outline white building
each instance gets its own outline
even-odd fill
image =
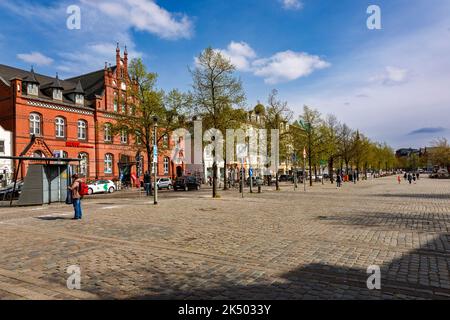
[[[0,126],[0,156],[12,156],[12,132],[6,130]],[[6,184],[11,181],[13,177],[13,173],[12,160],[0,159],[0,174],[1,178],[0,180],[0,184]]]

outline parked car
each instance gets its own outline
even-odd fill
[[[171,189],[172,187],[172,180],[169,178],[159,178],[157,182],[158,190],[165,189]]]
[[[283,175],[280,175],[278,179],[279,179],[280,182],[289,182],[289,181],[293,182],[294,178],[293,176],[289,175],[281,174]]]
[[[0,189],[0,200],[8,200],[10,199],[13,192],[14,186],[14,182],[13,182]],[[23,185],[23,181],[19,180],[18,180],[16,184],[16,186],[13,198],[17,198],[20,196]]]
[[[94,182],[89,184],[88,185],[88,193],[89,195],[97,193],[112,193],[116,191],[116,187],[114,183],[110,180],[98,180]]]
[[[254,187],[259,185],[257,184],[264,185],[264,179],[258,176],[259,177],[252,177],[252,186]],[[250,177],[248,177],[246,181],[246,185],[249,186],[250,186]]]
[[[173,186],[174,191],[181,190],[187,191],[190,190],[199,190],[201,185],[201,181],[195,177],[193,176],[184,176],[186,177],[181,177],[177,178],[174,185]]]

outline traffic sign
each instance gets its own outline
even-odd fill
[[[158,151],[158,147],[156,146],[154,146],[153,153],[153,162],[156,163],[157,163]]]
[[[251,168],[250,167],[249,172],[250,177],[254,176],[253,175],[253,169]]]

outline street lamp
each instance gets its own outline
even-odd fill
[[[158,194],[157,179],[157,170],[158,156],[157,137],[158,117],[154,116],[153,118],[154,126],[154,130],[153,137],[154,135],[153,155],[153,161],[154,181],[154,205],[158,205],[158,197],[157,192]]]

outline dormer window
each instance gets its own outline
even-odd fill
[[[38,96],[38,85],[35,83],[28,83],[27,86],[27,94],[30,95]]]
[[[75,103],[81,105],[85,104],[84,103],[84,96],[81,94],[76,94],[75,97]]]
[[[54,88],[53,91],[53,99],[56,100],[62,100],[62,90],[58,88]]]

